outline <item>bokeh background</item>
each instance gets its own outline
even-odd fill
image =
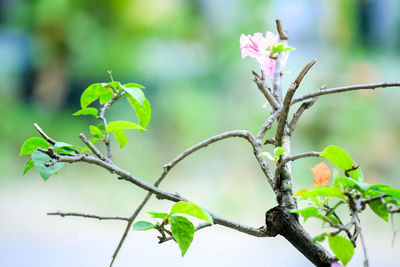
[[[91,83],[109,81],[106,70],[112,70],[115,79],[124,83],[135,82],[146,86],[146,94],[152,105],[152,119],[146,133],[128,132],[129,140],[123,151],[113,142],[115,163],[149,182],[153,182],[162,171],[162,166],[186,148],[210,136],[232,129],[248,129],[256,134],[268,114],[264,107],[265,101],[252,82],[251,70],[259,70],[255,60],[240,58],[239,37],[241,33],[275,31],[275,19],[280,18],[289,32],[291,46],[297,48],[290,55],[284,80],[286,89],[305,64],[315,57],[318,61],[299,88],[297,95],[318,89],[323,85],[330,87],[361,83],[400,80],[400,4],[396,0],[270,1],[248,0],[119,0],[0,0],[0,151],[0,266],[107,266],[126,224],[118,222],[103,222],[84,219],[48,217],[46,211],[72,211],[104,215],[129,216],[146,193],[98,168],[84,164],[70,165],[44,183],[35,169],[22,177],[22,170],[28,157],[17,157],[24,139],[38,135],[32,124],[36,122],[54,139],[80,145],[79,132],[89,134],[88,124],[97,122],[89,118],[71,116],[79,107],[79,95]],[[293,137],[293,153],[322,149],[331,144],[344,148],[361,164],[368,183],[386,183],[400,188],[400,88],[346,93],[330,97],[324,96],[303,116]],[[275,205],[273,194],[255,161],[250,146],[244,140],[230,139],[211,146],[189,157],[174,169],[161,188],[175,191],[224,216],[254,226],[263,226],[264,212]],[[196,233],[194,241],[186,256],[182,259],[177,245],[172,242],[158,246],[155,232],[131,232],[114,266],[260,266],[311,266],[309,262],[282,238],[253,238],[231,230],[216,226]],[[396,266],[400,245],[399,237],[391,247],[393,233],[391,225],[367,211],[362,217],[372,266]],[[311,167],[321,160],[305,159],[293,164],[295,189],[310,187],[312,183]],[[118,103],[108,114],[110,119],[137,120],[127,103]],[[172,203],[152,200],[144,211],[167,211]],[[312,220],[304,224],[314,236],[321,232],[320,225]],[[349,266],[362,266],[362,252],[360,246]],[[395,230],[400,228],[399,215],[395,220]],[[150,218],[142,211],[141,220]]]

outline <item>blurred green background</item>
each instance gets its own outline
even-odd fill
[[[240,33],[275,31],[275,19],[280,17],[289,34],[290,45],[296,48],[290,55],[284,80],[284,88],[288,87],[306,63],[313,58],[319,59],[298,90],[297,95],[318,89],[323,85],[331,87],[361,83],[400,80],[400,5],[397,0],[273,1],[245,0],[122,0],[118,1],[104,0],[0,0],[0,112],[2,120],[0,135],[1,158],[0,163],[0,266],[106,266],[125,226],[121,223],[50,217],[45,212],[61,210],[108,215],[129,216],[145,193],[98,168],[82,164],[70,165],[44,183],[35,169],[22,177],[22,170],[28,157],[17,157],[23,140],[37,135],[33,125],[36,121],[53,139],[79,145],[78,133],[88,133],[88,124],[97,122],[88,118],[71,116],[79,107],[79,95],[90,83],[110,81],[106,71],[112,69],[115,80],[144,84],[153,112],[148,132],[142,133],[131,131],[127,146],[122,150],[113,142],[115,162],[150,183],[161,173],[163,165],[185,149],[210,136],[232,129],[247,129],[256,134],[268,115],[263,97],[252,82],[251,70],[259,70],[256,61],[248,58],[241,60],[239,45]],[[331,144],[344,148],[359,162],[369,183],[386,183],[400,188],[400,88],[346,93],[329,97],[324,96],[303,116],[293,137],[293,153],[322,149]],[[211,146],[189,157],[174,169],[161,188],[176,191],[226,217],[256,226],[263,225],[265,211],[275,205],[275,200],[247,142],[239,139],[230,139]],[[234,266],[311,266],[306,259],[281,238],[256,239],[218,226],[198,232],[188,253],[182,261],[176,243],[157,245],[156,233],[131,233],[114,266],[131,266],[135,263],[146,266],[201,266],[206,262]],[[368,211],[363,218],[373,266],[394,266],[400,240],[391,248],[392,231],[389,225]],[[295,190],[312,185],[311,167],[321,160],[305,159],[293,164]],[[118,103],[108,112],[109,119],[137,120],[127,103]],[[145,210],[167,210],[172,204],[153,200]],[[306,226],[313,235],[320,234],[320,225],[307,222]],[[360,266],[363,259],[360,250],[348,266]],[[149,219],[143,211],[140,219]],[[291,257],[279,258],[288,252]]]

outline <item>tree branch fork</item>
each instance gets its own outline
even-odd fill
[[[43,153],[47,154],[52,160],[45,165],[50,166],[60,162],[74,163],[81,162],[97,165],[115,175],[120,179],[133,184],[149,192],[130,217],[110,216],[106,217],[94,215],[70,212],[53,212],[47,214],[52,216],[90,218],[100,220],[114,220],[127,222],[127,226],[113,255],[110,266],[112,265],[135,219],[153,194],[159,199],[165,199],[173,202],[184,201],[191,201],[178,194],[169,192],[159,188],[160,184],[165,178],[172,168],[188,156],[205,147],[223,140],[233,138],[240,138],[246,140],[250,145],[257,161],[269,184],[277,196],[278,206],[267,211],[265,225],[258,227],[254,227],[230,220],[210,211],[215,223],[256,237],[270,237],[279,234],[283,236],[311,261],[318,266],[327,266],[337,260],[318,244],[313,244],[310,237],[299,223],[297,217],[288,211],[292,208],[296,208],[297,204],[291,196],[293,192],[290,162],[307,157],[318,157],[321,153],[312,151],[294,155],[290,155],[290,138],[293,134],[297,123],[304,111],[308,109],[317,101],[320,96],[355,90],[361,90],[400,86],[400,82],[364,84],[332,88],[321,88],[317,91],[294,98],[295,93],[299,87],[303,79],[316,62],[316,58],[309,62],[300,72],[283,97],[282,95],[281,80],[283,71],[278,56],[274,77],[274,83],[272,89],[267,85],[263,74],[253,72],[256,85],[271,106],[271,114],[264,123],[256,136],[246,130],[235,130],[222,133],[211,137],[187,149],[163,166],[163,171],[154,184],[150,184],[121,168],[112,162],[110,140],[106,139],[107,156],[103,155],[87,138],[83,133],[79,136],[83,143],[87,145],[91,153],[80,153],[75,156],[57,154],[52,146],[47,149],[37,148]],[[266,158],[260,155],[263,151],[263,143],[285,148],[286,152],[280,156],[273,174],[268,166]],[[111,100],[104,105],[100,113],[100,118],[106,126],[105,111],[118,99],[114,96]],[[277,122],[275,137],[263,142],[264,137],[275,121]],[[281,41],[287,42],[287,32],[283,30],[281,23],[277,19],[277,26]],[[57,142],[49,137],[36,123],[36,130],[53,146]],[[290,120],[289,118],[290,109],[295,103],[303,102]],[[160,242],[169,241],[171,237],[161,237]],[[197,231],[211,225],[207,224],[198,226]],[[353,225],[360,223],[354,219]],[[290,188],[283,189],[288,183]]]

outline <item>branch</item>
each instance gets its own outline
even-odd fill
[[[52,213],[47,213],[47,215],[51,215],[65,217],[69,216],[78,217],[90,218],[94,219],[103,220],[119,220],[128,221],[129,219],[130,218],[122,217],[117,217],[119,216],[111,217],[105,217],[94,215],[85,214],[77,213],[70,213],[54,212],[50,212]]]
[[[219,134],[220,135],[213,136],[191,147],[180,154],[171,161],[163,166],[163,172],[153,185],[157,188],[172,168],[178,163],[182,160],[196,151],[206,147],[211,144],[224,139],[235,137],[240,137],[246,139],[252,146],[255,152],[254,153],[256,157],[259,162],[262,169],[267,176],[267,178],[272,186],[272,175],[269,170],[265,161],[262,157],[257,157],[261,152],[259,143],[256,141],[251,133],[247,131],[235,130],[237,131],[231,131]],[[120,249],[126,238],[132,224],[140,212],[147,203],[153,193],[149,192],[137,208],[130,218],[128,224],[112,257],[111,266],[115,260],[115,259],[118,254]],[[236,223],[230,223],[229,226],[234,226]],[[243,227],[240,229],[246,229],[249,227]],[[221,224],[224,223],[220,219]],[[261,163],[263,159],[265,162]],[[213,214],[212,216],[218,216]]]
[[[276,61],[275,68],[273,75],[273,91],[275,99],[281,104],[283,96],[282,91],[282,79],[283,71],[288,54],[288,52],[282,52],[281,54],[280,52]],[[281,43],[285,44],[286,46],[288,43],[288,35],[286,31],[284,30],[282,25],[280,19],[277,19],[276,22],[277,29]]]
[[[315,103],[318,98],[318,96],[317,96],[313,98],[301,104],[301,105],[298,109],[294,114],[292,119],[289,125],[289,133],[290,135],[293,134],[295,128],[299,119],[304,112],[306,110],[310,108]],[[326,87],[324,84],[319,90],[325,89]]]
[[[253,147],[256,155],[260,154],[260,143],[256,141],[252,134],[250,132],[237,130],[220,134],[212,137],[188,149],[179,155],[173,160],[164,166],[164,171],[154,185],[151,185],[133,175],[110,162],[106,162],[93,156],[83,154],[75,156],[60,156],[53,151],[43,149],[42,151],[50,156],[58,162],[66,162],[70,163],[79,162],[85,162],[97,165],[109,171],[118,175],[120,179],[128,181],[149,192],[145,199],[142,202],[133,215],[129,218],[127,227],[121,240],[113,256],[111,266],[129,230],[131,225],[138,214],[147,202],[151,195],[154,194],[160,199],[165,199],[176,202],[181,201],[189,201],[176,194],[172,194],[157,187],[165,177],[171,168],[173,167],[184,158],[198,150],[220,140],[231,137],[241,137],[246,139]],[[213,218],[215,223],[218,224],[255,236],[265,236],[263,230],[258,228],[254,228],[243,224],[226,219],[211,212],[209,213]],[[265,162],[261,167],[270,176],[266,176],[272,184],[271,175]],[[257,157],[258,159],[263,157]]]
[[[276,19],[276,23],[277,29],[279,35],[279,39],[282,41],[288,40],[288,35],[287,31],[284,30],[280,19]]]
[[[106,103],[103,106],[100,111],[98,118],[102,120],[105,128],[107,128],[107,121],[105,117],[105,111],[119,98],[118,94],[114,93],[113,97]],[[111,161],[112,161],[112,156],[110,142],[110,136],[108,133],[105,138],[105,143],[107,150],[108,159]],[[109,71],[110,78],[112,79],[111,71]]]
[[[256,84],[258,88],[265,97],[269,103],[274,109],[274,110],[278,110],[280,108],[280,104],[272,94],[269,88],[266,88],[265,79],[264,80],[264,75],[263,73],[260,79],[260,77],[257,73],[253,71],[254,78],[253,80]]]
[[[302,80],[307,73],[310,69],[315,63],[317,59],[314,59],[304,67],[295,80],[289,88],[285,96],[282,107],[282,110],[280,114],[278,125],[275,138],[278,146],[282,146],[282,139],[284,134],[284,130],[287,123],[287,119],[289,111],[293,96],[295,92],[299,86]]]
[[[198,231],[207,227],[209,227],[213,225],[207,222],[206,223],[202,223],[197,226],[195,231],[197,232]],[[161,237],[159,242],[160,244],[174,239],[172,238],[174,237],[170,236],[168,237]]]
[[[302,96],[293,99],[291,103],[291,105],[292,105],[298,102],[318,96],[343,92],[356,90],[373,89],[379,88],[394,87],[398,87],[400,86],[400,82],[382,82],[384,83],[379,83],[363,84],[357,85],[347,86],[332,88],[321,90],[306,94]]]
[[[104,161],[107,161],[107,159],[87,138],[82,132],[79,136],[83,143],[87,145],[94,155],[95,154],[100,160]]]
[[[269,117],[263,125],[259,133],[258,134],[256,139],[260,141],[262,140],[265,135],[266,132],[272,127],[272,123],[276,120],[279,115],[281,111],[281,109],[278,109]]]
[[[53,145],[55,145],[56,141],[48,136],[40,127],[37,123],[34,123],[34,126],[44,139],[48,142]]]
[[[287,162],[291,161],[295,161],[295,160],[307,157],[319,157],[321,153],[322,152],[318,152],[312,151],[311,152],[307,152],[292,156],[287,157],[283,159],[281,163],[283,167]]]

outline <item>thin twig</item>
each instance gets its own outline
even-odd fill
[[[275,138],[278,146],[281,146],[284,133],[284,130],[287,123],[287,119],[289,112],[289,111],[293,96],[295,92],[299,86],[302,80],[307,73],[310,69],[315,63],[317,59],[314,59],[304,67],[295,80],[289,88],[285,96],[282,107],[282,112],[281,110]]]
[[[107,72],[109,75],[111,81],[114,82],[114,80],[112,74],[112,70],[108,70]]]
[[[80,133],[79,137],[89,148],[93,153],[94,154],[100,159],[104,161],[107,161],[107,158],[91,143],[83,133]]]
[[[55,145],[56,141],[48,136],[40,127],[37,123],[34,123],[34,126],[44,139],[48,142],[53,145]]]
[[[287,31],[284,30],[280,19],[276,19],[276,23],[277,29],[279,35],[279,39],[282,41],[284,40],[288,40],[288,35]]]
[[[197,232],[198,231],[207,227],[212,226],[212,224],[208,223],[202,223],[197,226],[195,231]],[[159,240],[161,241],[158,243],[163,243],[174,239],[173,238],[172,236],[168,236],[170,237],[165,237]]]
[[[277,118],[279,115],[281,111],[281,109],[278,109],[266,120],[257,136],[257,138],[256,139],[261,141],[264,137],[267,131],[271,128],[273,123]]]
[[[70,213],[54,212],[49,212],[51,213],[47,213],[47,215],[51,215],[65,217],[69,216],[76,217],[90,218],[94,219],[103,220],[120,220],[127,221],[130,219],[126,217],[121,217],[117,216],[113,217],[107,216],[106,217],[94,215],[77,213],[68,212]]]
[[[290,135],[293,134],[294,130],[299,119],[304,112],[306,110],[313,106],[313,105],[316,101],[318,98],[318,96],[317,96],[313,98],[301,104],[301,105],[296,112],[295,112],[291,121],[289,124],[289,133]],[[324,85],[318,90],[326,89],[326,86]]]
[[[343,92],[356,90],[373,89],[379,88],[394,87],[398,87],[400,86],[400,82],[384,82],[382,83],[378,83],[364,84],[348,86],[339,87],[326,89],[321,90],[309,93],[299,97],[293,99],[291,103],[291,105],[292,105],[301,101],[315,97],[330,94],[339,93]]]
[[[107,128],[107,121],[105,117],[105,113],[106,111],[119,97],[117,93],[114,93],[113,97],[107,102],[104,104],[100,111],[98,118],[103,121],[104,127]],[[106,146],[107,150],[107,154],[109,161],[112,161],[112,155],[110,141],[110,134],[107,134],[104,142]]]
[[[283,53],[279,53],[278,57],[275,63],[275,67],[273,75],[273,92],[275,99],[279,102],[277,103],[282,103],[283,96],[282,89],[282,79],[283,71],[288,54],[288,52],[281,52]],[[279,18],[276,21],[276,25],[279,36],[280,42],[286,45],[288,44],[288,35],[286,31],[284,30],[281,22]]]
[[[318,152],[312,151],[311,152],[307,152],[299,154],[292,156],[287,157],[282,160],[281,164],[285,165],[287,162],[291,161],[295,161],[295,160],[307,157],[319,157],[321,153],[322,152]]]
[[[266,84],[264,79],[259,77],[259,75],[255,72],[253,70],[253,74],[254,76],[253,81],[256,83],[257,87],[260,91],[265,97],[274,110],[278,110],[280,108],[280,104],[272,94],[268,88],[266,88]]]

